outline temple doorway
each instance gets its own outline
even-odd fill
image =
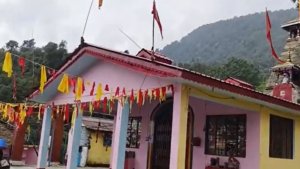
[[[150,163],[148,167],[150,169],[169,169],[170,161],[171,142],[172,126],[173,103],[173,100],[170,99],[159,105],[152,114],[151,118],[153,126],[152,130],[153,133],[152,144],[150,144],[150,152],[149,157],[150,157],[149,161]],[[186,154],[187,158],[186,159],[186,169],[191,169],[192,159],[192,149],[193,127],[193,123],[194,119],[192,110],[193,109],[189,108],[188,123],[187,129]]]

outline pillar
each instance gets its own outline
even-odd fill
[[[67,160],[67,164],[66,169],[75,169],[77,168],[78,160],[79,150],[81,135],[82,116],[82,114],[81,109],[79,105],[77,105],[77,109],[78,111],[77,116],[75,122],[71,128],[71,137],[69,137],[68,144],[68,149],[67,156],[68,154]]]
[[[61,151],[62,146],[63,142],[64,124],[64,116],[62,112],[58,112],[60,113],[56,114],[55,119],[53,119],[53,123],[52,124],[54,132],[52,145],[52,149],[51,162],[56,163],[60,163]]]
[[[15,128],[14,133],[12,144],[11,155],[11,161],[12,165],[25,165],[25,163],[26,162],[22,161],[22,156],[24,148],[25,139],[25,135],[27,127],[28,125],[27,120],[26,118],[22,126],[20,126],[17,128]]]
[[[174,85],[174,90],[173,107],[172,128],[171,144],[170,161],[170,169],[185,169],[186,155],[186,147],[187,131],[188,113],[189,91],[187,87],[180,84],[176,85]]]
[[[118,103],[118,108],[116,117],[115,122],[114,135],[112,157],[113,158],[111,161],[111,169],[124,169],[125,156],[126,144],[127,131],[129,114],[129,104],[127,103],[126,102],[123,108],[121,104],[122,103]]]
[[[114,138],[115,132],[112,132],[112,142],[111,147],[110,162],[110,169],[112,167],[113,157],[113,152],[112,154],[114,147]],[[116,123],[116,115],[114,118],[113,127],[113,131],[115,131]]]
[[[37,169],[45,169],[47,164],[48,150],[48,146],[50,134],[51,124],[51,116],[52,110],[50,107],[46,107],[44,111],[43,118],[42,128],[40,140],[38,158],[37,165]]]

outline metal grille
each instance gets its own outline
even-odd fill
[[[170,155],[171,141],[172,121],[172,106],[167,106],[161,109],[164,111],[160,113],[155,117],[154,137],[153,148],[152,165],[152,169],[169,169]]]
[[[205,150],[206,154],[214,155],[227,156],[231,154],[237,157],[246,157],[246,115],[211,115],[206,117],[206,137]]]
[[[142,118],[140,117],[129,117],[128,127],[127,132],[127,140],[126,147],[129,148],[139,148],[140,143],[141,127],[141,122]]]

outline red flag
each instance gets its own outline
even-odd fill
[[[154,20],[156,20],[157,23],[160,30],[161,36],[163,40],[162,26],[159,18],[158,11],[157,12],[155,1],[153,1],[153,7],[152,12]]]
[[[19,56],[18,63],[21,69],[22,74],[22,78],[24,76],[25,68],[25,58],[21,56],[20,58]]]
[[[93,96],[94,95],[95,83],[94,81],[92,87],[92,88],[90,92],[90,96]]]
[[[267,39],[269,42],[269,43],[273,57],[280,63],[284,63],[285,62],[281,60],[276,53],[272,43],[271,32],[271,24],[268,12],[266,9],[266,35]]]

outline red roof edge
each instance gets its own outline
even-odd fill
[[[201,75],[187,71],[183,71],[182,74],[182,78],[189,80],[206,85],[207,85],[221,89],[234,93],[249,97],[255,99],[256,99],[274,104],[292,109],[296,110],[300,110],[300,105],[290,102],[280,99],[261,93],[245,88],[244,88],[229,84],[230,83],[225,83],[221,81]]]

